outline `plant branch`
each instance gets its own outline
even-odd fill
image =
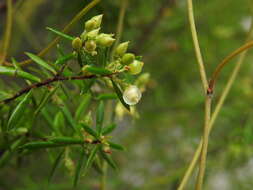
[[[102,0],[94,0],[86,6],[77,14],[74,17],[64,28],[61,32],[63,33],[67,33],[75,23],[79,20],[92,8]],[[60,41],[60,37],[56,37],[51,43],[37,54],[39,56],[43,56],[48,53],[48,51],[52,48]],[[20,63],[21,67],[23,65],[26,65],[32,63],[32,60],[30,59],[28,59],[21,62]]]
[[[205,175],[206,161],[208,145],[209,133],[209,127],[211,112],[211,103],[212,99],[211,95],[207,95],[206,97],[205,106],[205,122],[203,136],[203,141],[202,148],[199,165],[199,169],[197,181],[196,186],[196,190],[200,190],[202,189],[204,176]]]
[[[211,79],[209,83],[209,88],[210,92],[212,92],[215,84],[219,75],[221,71],[227,63],[233,59],[234,57],[243,52],[253,47],[253,41],[251,41],[247,43],[237,49],[230,54],[222,60],[222,61],[216,68],[213,74],[212,75]]]
[[[240,56],[237,63],[232,72],[219,100],[218,101],[217,105],[216,105],[213,113],[212,114],[209,126],[209,134],[212,129],[215,122],[219,113],[230,90],[238,74],[242,64],[246,56],[247,52],[248,51],[244,51]],[[193,171],[200,156],[202,148],[203,143],[203,139],[201,139],[201,140],[188,167],[179,186],[177,190],[183,190],[185,187]],[[253,25],[252,23],[248,36],[246,40],[246,42],[250,40],[253,36]]]
[[[98,75],[87,75],[77,76],[65,77],[56,75],[56,76],[47,79],[41,82],[35,83],[26,87],[22,89],[11,97],[1,101],[0,104],[2,103],[6,104],[24,94],[28,92],[32,89],[33,89],[48,85],[57,81],[77,80],[82,80],[94,78],[98,77]],[[113,75],[117,74],[117,72],[114,73],[105,75],[101,75],[101,77],[111,77]]]
[[[10,44],[10,40],[12,27],[12,0],[7,0],[7,9],[6,24],[6,28],[4,38],[2,54],[0,58],[0,65],[2,65],[6,58],[8,50]]]
[[[208,88],[208,83],[207,79],[204,65],[203,60],[200,49],[197,33],[195,24],[194,15],[193,9],[192,0],[187,0],[188,14],[189,21],[191,30],[192,37],[194,45],[194,48],[195,52],[199,67],[199,70],[203,87],[205,92]]]

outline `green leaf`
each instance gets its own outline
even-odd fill
[[[100,152],[103,158],[113,169],[117,170],[119,168],[117,166],[110,156],[102,151],[101,149]]]
[[[0,66],[0,74],[6,75],[9,76],[16,76],[32,81],[36,82],[40,82],[41,81],[40,78],[37,77],[31,74],[26,72],[19,69],[11,68],[13,67]]]
[[[130,106],[127,104],[125,102],[123,98],[123,96],[122,92],[116,83],[111,79],[114,89],[120,101],[125,108],[129,111],[130,111]]]
[[[10,161],[13,154],[19,147],[24,141],[25,139],[25,137],[23,136],[21,137],[14,142],[13,143],[8,150],[5,151],[5,152],[1,154],[0,159],[0,168],[6,165],[8,161]]]
[[[104,94],[100,94],[97,98],[99,100],[106,100],[113,99],[117,99],[117,94],[115,93],[102,93]]]
[[[74,53],[70,53],[70,54],[65,55],[57,59],[54,64],[59,65],[65,64],[66,62],[72,59],[76,56]]]
[[[48,178],[48,183],[50,183],[55,172],[60,163],[60,161],[64,152],[66,151],[64,150],[62,150],[56,158],[54,162]]]
[[[108,141],[109,144],[111,148],[118,150],[125,151],[125,148],[121,145]]]
[[[82,123],[81,124],[82,128],[83,127],[85,131],[91,135],[96,138],[98,138],[98,136],[97,132],[93,130],[93,129],[86,125]]]
[[[31,58],[31,59],[42,67],[50,71],[55,74],[57,73],[54,68],[45,61],[38,56],[34,54],[30,53],[26,53],[26,55],[29,55],[27,56]]]
[[[49,139],[51,141],[58,144],[62,143],[65,144],[83,144],[84,142],[83,140],[75,138],[69,137],[65,137],[61,136],[63,137],[53,137]]]
[[[110,133],[116,128],[116,124],[113,124],[109,125],[103,128],[102,130],[102,134],[105,135],[109,134]]]
[[[81,102],[77,109],[75,113],[75,120],[78,121],[81,119],[83,113],[86,111],[91,100],[91,94],[87,93],[88,94],[85,94],[82,98]]]
[[[99,145],[95,145],[91,151],[88,158],[86,163],[85,166],[83,174],[85,176],[88,170],[92,164],[94,160],[99,147]]]
[[[61,134],[61,130],[59,130],[65,126],[65,124],[64,117],[62,112],[60,111],[55,115],[53,123],[53,127],[56,133],[56,134],[60,135]]]
[[[74,119],[73,118],[71,113],[65,104],[59,108],[61,109],[61,110],[67,121],[75,132],[79,133],[79,130],[78,132],[76,125],[77,127],[77,125]]]
[[[31,142],[27,143],[20,147],[23,149],[28,149],[32,150],[37,149],[52,148],[63,146],[65,146],[65,144],[57,144],[53,142],[39,141],[35,141],[37,142]]]
[[[50,113],[49,113],[47,109],[42,109],[41,112],[43,116],[49,125],[51,129],[53,129],[54,123]]]
[[[78,162],[75,172],[74,181],[73,186],[76,187],[78,183],[80,176],[81,171],[83,167],[86,156],[85,150],[83,148],[82,150],[79,161]]]
[[[82,89],[81,93],[83,94],[88,92],[89,91],[91,87],[94,83],[96,80],[95,78],[86,80],[83,81],[84,87]]]
[[[93,74],[104,75],[108,75],[112,74],[112,72],[106,69],[98,67],[90,66],[88,68],[87,66],[87,71]]]
[[[57,90],[59,86],[58,84],[53,90],[49,92],[47,90],[45,93],[39,104],[37,110],[36,108],[34,115],[35,113],[35,117],[37,115],[46,104],[52,96]]]
[[[8,121],[7,128],[8,130],[13,128],[15,124],[19,123],[18,122],[24,114],[25,110],[26,108],[27,110],[27,106],[32,95],[32,90],[30,90],[25,96],[22,100],[16,107],[12,113]]]
[[[64,38],[68,40],[72,40],[71,41],[75,38],[71,36],[70,36],[55,29],[48,27],[46,27],[46,29]]]
[[[104,106],[104,102],[102,101],[100,101],[97,111],[96,120],[96,126],[99,133],[101,133],[103,123],[104,117],[104,108],[105,110]]]

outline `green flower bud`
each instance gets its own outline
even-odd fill
[[[77,37],[72,41],[72,45],[73,49],[78,50],[80,50],[82,46],[82,40],[78,37]]]
[[[90,31],[94,29],[99,28],[101,24],[103,15],[99,15],[92,17],[90,20],[86,21],[85,25],[85,29],[86,31]]]
[[[92,74],[88,71],[86,70],[91,66],[89,65],[85,65],[82,67],[82,71],[84,75],[89,75]],[[85,123],[89,125],[91,123],[88,123],[93,121],[89,119],[92,119],[90,117],[90,113],[88,113],[84,120]]]
[[[128,65],[130,74],[131,74],[135,75],[140,73],[142,70],[142,68],[144,64],[145,63],[137,60],[135,60],[130,64]]]
[[[124,55],[126,52],[128,48],[129,40],[128,42],[120,43],[115,50],[115,55],[120,56],[120,57]]]
[[[102,151],[108,154],[111,154],[112,152],[110,148],[110,146],[103,146],[102,150],[104,150]]]
[[[95,21],[96,23],[95,27],[97,28],[100,27],[102,21],[103,15],[101,14],[96,16],[95,16],[91,18],[91,19]]]
[[[105,47],[110,47],[113,43],[115,40],[115,39],[111,37],[114,36],[110,34],[106,34],[102,33],[98,35],[96,41],[98,45]]]
[[[137,86],[134,85],[130,85],[132,86],[127,87],[124,92],[123,94],[123,98],[126,104],[130,105],[134,105],[138,103],[141,98],[142,95],[141,92]]]
[[[85,50],[90,53],[94,51],[95,51],[96,47],[96,44],[94,40],[90,40],[86,42],[85,45]]]
[[[129,64],[133,62],[135,58],[135,55],[132,53],[127,53],[123,55],[122,59],[122,63],[125,64]]]
[[[87,40],[87,32],[85,31],[80,35],[82,42],[83,42]]]
[[[85,22],[85,29],[86,31],[90,31],[94,29],[96,25],[96,22],[93,20],[91,19]]]
[[[100,28],[98,28],[93,30],[92,30],[86,34],[85,38],[88,39],[86,38],[91,39],[95,39],[97,36],[99,32]]]

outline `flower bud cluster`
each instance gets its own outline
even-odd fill
[[[96,52],[97,47],[101,47],[104,48],[112,46],[112,45],[115,40],[113,37],[113,34],[100,33],[100,28],[102,20],[103,15],[99,15],[92,17],[92,18],[85,22],[85,28],[83,32],[80,36],[80,37],[75,38],[72,43],[72,46],[75,50],[80,51],[83,47],[85,51],[93,56],[97,55],[97,50]]]
[[[137,75],[137,74],[141,73],[142,69],[144,65],[144,62],[141,61],[135,58],[137,57],[132,53],[127,53],[128,45],[129,45],[129,41],[126,42],[121,43],[115,48],[114,55],[115,60],[113,63],[116,68],[118,68],[121,66],[123,66],[123,69],[129,72],[129,74],[133,75]]]

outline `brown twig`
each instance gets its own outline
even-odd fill
[[[24,88],[19,91],[11,97],[1,101],[0,104],[4,104],[8,103],[13,100],[14,100],[24,94],[28,92],[32,89],[33,89],[48,85],[57,81],[77,80],[82,80],[94,78],[98,77],[98,75],[90,75],[74,76],[68,77],[60,76],[56,75],[56,76],[47,79],[41,82],[35,83]],[[101,77],[111,77],[113,75],[117,74],[117,72],[114,73],[105,75],[101,75]]]
[[[216,82],[221,71],[226,64],[235,57],[241,53],[253,47],[253,41],[250,41],[234,51],[222,60],[222,61],[216,68],[213,74],[212,73],[211,81],[210,79],[209,84],[208,93],[212,93],[213,91],[214,86]]]

